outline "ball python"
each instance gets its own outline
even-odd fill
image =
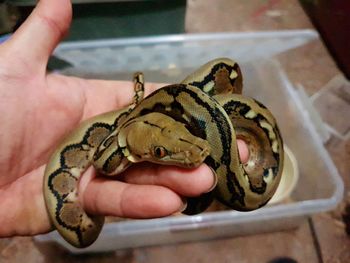
[[[266,204],[273,195],[280,181],[283,164],[283,144],[280,132],[273,116],[265,106],[254,99],[242,96],[242,73],[237,63],[227,58],[220,58],[209,62],[191,74],[179,84],[169,85],[155,91],[144,99],[144,82],[142,73],[136,73],[134,77],[135,96],[131,105],[122,109],[102,114],[85,121],[63,140],[53,153],[46,167],[43,186],[45,203],[52,223],[64,239],[74,246],[80,248],[88,246],[96,240],[104,223],[104,217],[87,214],[78,201],[78,185],[79,179],[89,166],[93,166],[100,174],[112,176],[122,172],[134,163],[145,161],[166,165],[174,165],[187,168],[195,168],[204,162],[216,173],[218,181],[214,190],[199,197],[189,198],[184,213],[189,215],[199,213],[205,210],[214,198],[233,209],[244,211],[256,209]],[[249,149],[249,160],[242,164],[239,156],[236,138],[244,139]]]

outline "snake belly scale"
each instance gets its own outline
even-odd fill
[[[122,172],[134,163],[145,161],[166,165],[174,165],[187,168],[195,168],[204,162],[216,173],[218,180],[217,186],[211,192],[195,198],[189,198],[185,214],[195,214],[204,211],[215,197],[232,209],[244,211],[256,209],[266,204],[273,195],[280,181],[283,164],[283,142],[274,117],[264,105],[254,99],[242,96],[242,75],[238,64],[229,59],[221,58],[209,62],[190,75],[179,84],[166,86],[143,98],[143,76],[140,72],[134,75],[135,91],[134,101],[130,106],[120,110],[102,114],[84,122],[61,142],[53,154],[45,170],[44,186],[44,196],[49,215],[53,224],[66,241],[77,247],[85,247],[96,241],[104,222],[104,216],[87,215],[78,201],[78,180],[88,167],[93,166],[99,173],[112,176]],[[236,138],[245,140],[249,149],[249,160],[244,163],[240,162]]]

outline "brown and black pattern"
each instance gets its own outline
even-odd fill
[[[107,122],[95,121],[81,128],[83,132],[78,141],[69,139],[63,143],[63,147],[55,155],[46,175],[44,188],[47,205],[54,223],[63,237],[72,244],[78,247],[88,246],[96,239],[103,225],[103,217],[88,216],[79,205],[77,201],[77,182],[80,176],[92,162],[97,170],[108,175],[125,169],[130,163],[127,158],[130,154],[127,144],[120,144],[121,130],[128,131],[130,125],[143,118],[143,124],[148,124],[147,119],[153,113],[165,115],[174,122],[183,124],[188,131],[199,140],[210,145],[210,153],[204,161],[217,174],[218,180],[216,188],[211,192],[196,198],[189,198],[185,214],[195,214],[204,211],[215,198],[235,210],[254,210],[266,204],[275,191],[280,180],[283,163],[283,143],[278,128],[272,115],[262,103],[235,94],[242,92],[242,75],[238,64],[228,59],[218,59],[208,63],[185,79],[181,84],[170,85],[156,91],[144,99],[143,74],[137,73],[134,77],[135,94],[134,104],[120,112],[114,114],[113,119]],[[251,157],[247,163],[241,163],[238,152],[236,137],[247,141]],[[147,127],[160,129],[157,123],[150,123]],[[136,157],[142,162],[142,150]],[[140,138],[138,133],[135,138]]]
[[[199,69],[181,82],[184,84],[190,85],[198,88],[212,96],[225,93],[227,94],[231,93],[242,94],[243,80],[241,70],[238,64],[231,60],[227,59],[218,59],[211,61],[199,68]],[[214,83],[212,89],[206,91],[205,88],[210,82]]]
[[[133,77],[134,85],[134,93],[135,91],[134,99],[134,103],[132,104],[136,105],[139,104],[142,99],[143,99],[144,95],[144,78],[143,73],[139,72],[136,72]]]
[[[236,145],[232,143],[234,133],[231,122],[224,110],[219,104],[208,95],[194,87],[187,86],[187,85],[180,84],[167,86],[153,93],[139,104],[137,108],[129,114],[129,119],[136,118],[139,116],[148,114],[150,112],[159,112],[167,115],[185,124],[189,131],[202,138],[212,142],[212,151],[219,150],[214,154],[207,158],[205,162],[212,167],[215,171],[220,167],[224,167],[225,177],[227,176],[225,187],[228,187],[230,192],[233,197],[235,205],[237,203],[244,208],[244,197],[245,193],[243,188],[238,181],[236,175],[231,169],[231,160],[235,158],[232,154],[237,155]],[[199,213],[198,208],[205,209],[209,204],[207,196],[200,198],[204,201],[197,201],[208,205],[198,204],[193,201],[190,202],[185,212],[189,214]],[[158,101],[168,101],[160,106]],[[200,129],[201,133],[197,133]],[[194,204],[192,208],[190,204]],[[194,115],[195,112],[198,116]]]
[[[79,143],[68,145],[59,153],[60,167],[56,171],[52,173],[48,179],[48,186],[53,195],[55,196],[57,204],[56,205],[55,218],[59,225],[76,234],[78,244],[74,244],[80,247],[89,245],[91,244],[90,240],[83,237],[87,231],[92,235],[91,228],[97,229],[102,219],[99,217],[91,217],[91,222],[86,226],[82,223],[86,215],[81,206],[77,201],[78,197],[77,187],[78,183],[78,177],[74,169],[77,169],[82,172],[86,170],[91,163],[91,157],[95,149],[112,130],[112,126],[105,123],[98,122],[91,125],[84,134],[82,139]]]
[[[62,143],[63,147],[54,154],[47,166],[45,173],[45,177],[44,192],[49,213],[54,224],[63,237],[74,246],[79,247],[85,247],[90,245],[97,237],[103,225],[104,217],[87,215],[78,201],[78,182],[81,175],[91,164],[95,152],[98,147],[105,138],[123,122],[130,111],[137,103],[141,101],[144,93],[143,79],[142,75],[138,74],[135,77],[135,91],[134,104],[118,112],[110,114],[113,117],[96,117],[86,123],[82,124],[80,129],[70,135],[71,139],[69,137]],[[112,139],[106,143],[112,145]],[[100,121],[108,118],[107,122]]]

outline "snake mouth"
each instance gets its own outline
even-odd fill
[[[191,141],[190,141],[183,138],[179,139],[183,142],[187,144],[191,145],[187,150],[180,152],[174,153],[169,157],[172,159],[178,161],[182,160],[182,164],[186,167],[192,168],[197,167],[201,164],[203,163],[207,156],[209,156],[211,151],[210,152],[210,147],[208,142],[198,137]]]
[[[172,161],[178,165],[180,164],[185,167],[192,168],[198,167],[198,166],[202,164],[210,152],[209,150],[205,148],[206,149],[201,149],[201,151],[197,152],[190,151],[186,151],[175,153],[172,154],[168,157],[170,161]]]

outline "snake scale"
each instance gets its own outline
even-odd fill
[[[244,211],[256,209],[266,204],[273,195],[280,181],[283,164],[283,142],[274,117],[264,105],[254,99],[242,96],[242,73],[237,63],[227,58],[221,58],[209,62],[190,75],[179,84],[166,86],[143,98],[144,84],[142,73],[135,74],[134,81],[135,94],[133,103],[126,108],[96,116],[84,122],[61,142],[52,155],[45,170],[44,185],[44,196],[48,212],[53,224],[64,239],[75,247],[87,247],[98,237],[104,222],[104,216],[87,215],[78,201],[78,182],[81,175],[92,165],[100,174],[113,175],[123,172],[133,163],[144,161],[167,165],[174,165],[187,168],[194,168],[204,162],[216,173],[218,180],[217,185],[213,191],[198,197],[188,199],[185,214],[194,214],[204,211],[214,198],[233,209]],[[249,151],[249,161],[241,163],[236,142],[236,138],[242,139],[247,143]]]

